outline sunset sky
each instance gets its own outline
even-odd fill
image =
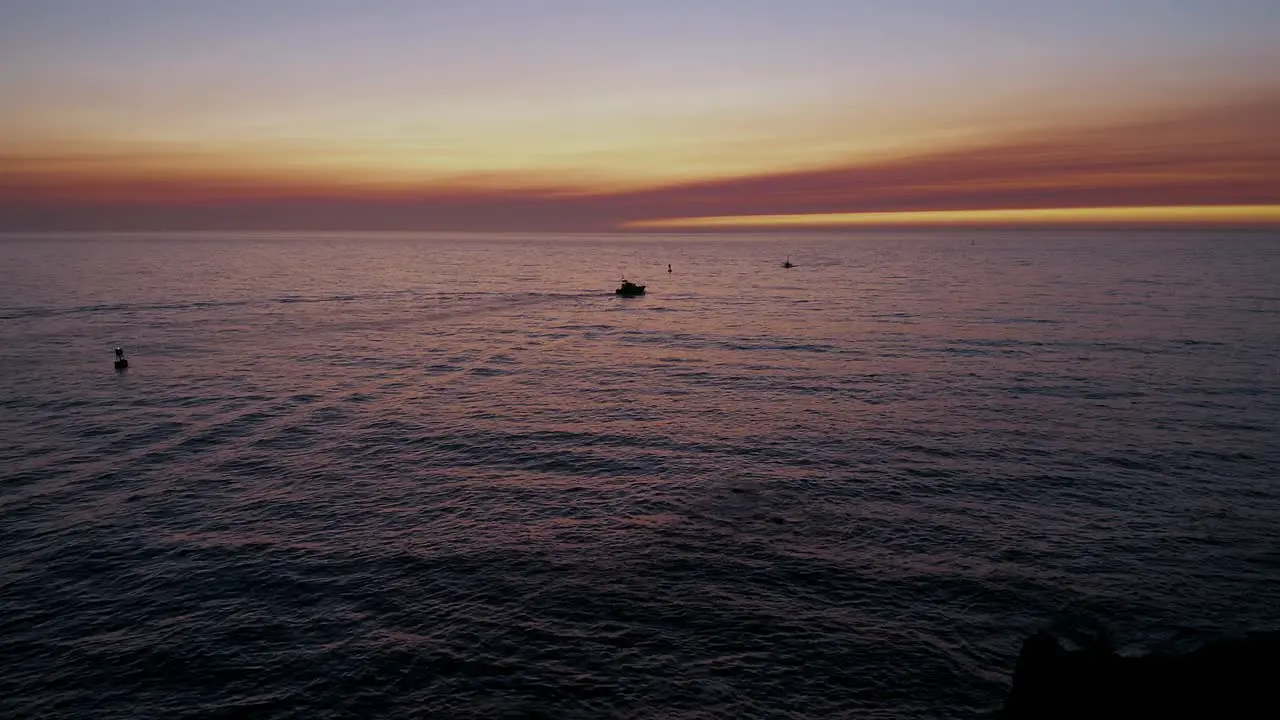
[[[311,0],[0,0],[0,229],[219,229],[224,228],[526,230],[905,224],[1106,223],[1280,224],[1280,1],[1258,0]]]

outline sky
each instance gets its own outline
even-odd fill
[[[0,0],[0,229],[374,229],[570,231],[711,227],[1046,223],[1280,224],[1280,1],[1258,0],[182,0]]]

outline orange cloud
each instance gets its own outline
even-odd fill
[[[1044,132],[1039,136],[869,164],[706,183],[665,189],[646,197],[656,207],[677,204],[695,211],[686,215],[779,214],[1075,207],[1248,204],[1280,203],[1280,96],[1158,120],[1119,126]]]
[[[480,173],[414,181],[412,177],[356,180],[324,167],[283,165],[247,172],[238,159],[209,153],[147,152],[125,149],[116,153],[0,154],[0,228],[292,228],[494,230],[601,230],[689,217],[1132,207],[1280,205],[1280,92],[1144,121],[1043,131],[1004,140],[885,160],[626,190],[560,169]]]
[[[944,210],[892,212],[818,213],[809,214],[716,216],[633,221],[628,226],[633,228],[672,229],[812,228],[873,227],[1047,226],[1052,225],[1213,225],[1254,226],[1280,224],[1280,204],[1274,205],[1233,205],[1068,208],[1032,208],[997,210]]]

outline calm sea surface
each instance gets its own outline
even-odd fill
[[[1008,235],[552,237],[343,234],[0,237],[0,716],[11,718],[919,718],[972,716],[999,706],[1024,634],[1063,617],[1104,621],[1126,650],[1181,649],[1212,637],[1280,626],[1280,237],[1256,234]],[[650,290],[635,300],[612,295],[622,272]],[[112,371],[113,346],[124,346],[131,368]]]

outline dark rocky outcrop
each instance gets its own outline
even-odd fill
[[[1106,632],[1098,628],[1078,628],[1072,631],[1056,630],[1038,632],[1025,641],[1016,665],[1012,688],[999,718],[1006,720],[1069,718],[1145,718],[1149,717],[1280,718],[1280,631],[1217,641],[1182,655],[1159,653],[1127,658],[1116,653]]]

